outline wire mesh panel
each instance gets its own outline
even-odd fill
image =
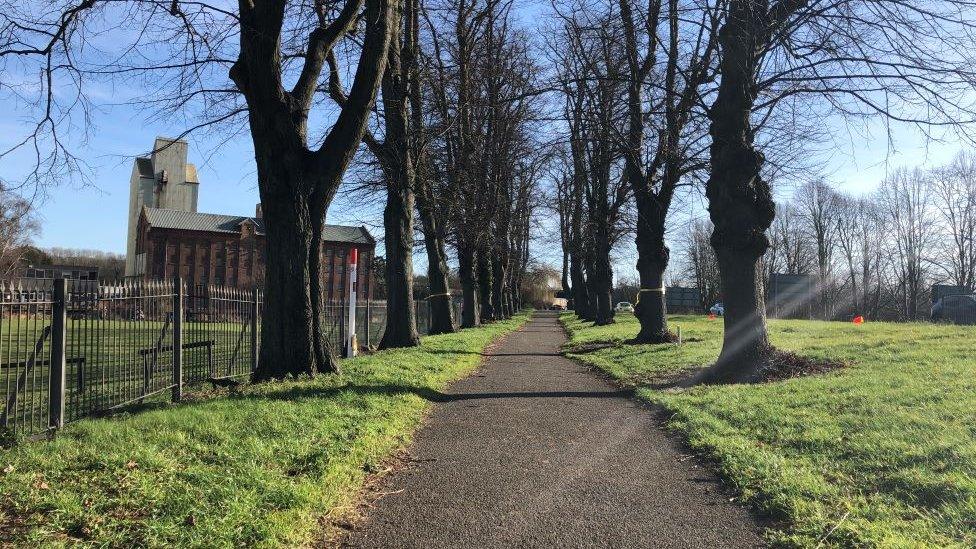
[[[174,360],[173,347],[175,286],[170,282],[152,282],[134,281],[69,292],[66,349],[67,379],[66,391],[67,417],[69,421],[145,399],[173,387]]]
[[[416,328],[419,334],[424,335],[428,334],[430,330],[430,306],[428,300],[415,300]]]
[[[333,300],[325,302],[322,313],[323,321],[322,333],[330,345],[333,351],[337,355],[342,355],[345,347],[348,319],[348,303],[344,300]]]
[[[186,297],[184,303],[185,312],[183,338],[183,378],[188,382],[202,381],[249,375],[253,365],[252,330],[256,329],[254,304],[255,292],[231,287],[197,286]]]
[[[50,320],[53,303],[51,288],[28,282],[0,283],[0,381],[3,385],[3,408],[0,414],[0,426],[17,434],[29,434],[47,430],[49,421],[49,390],[51,357],[50,352]]]
[[[378,346],[385,332],[387,317],[387,304],[385,300],[374,300],[369,302],[369,312],[368,317],[370,333],[370,346]]]

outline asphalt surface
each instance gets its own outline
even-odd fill
[[[474,375],[453,385],[437,404],[412,445],[407,466],[383,480],[376,500],[362,525],[344,543],[350,547],[442,548],[533,547],[762,547],[760,528],[747,510],[731,501],[713,476],[664,432],[655,414],[584,367],[558,354],[566,335],[553,315],[543,313],[489,351],[482,367]]]

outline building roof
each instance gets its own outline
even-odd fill
[[[261,235],[265,233],[262,219],[258,218],[193,212],[148,207],[144,209],[147,222],[152,227],[156,228],[223,233],[240,233],[240,225],[246,221],[254,222],[256,233]],[[323,229],[323,241],[353,244],[373,245],[375,241],[366,228],[362,227],[335,225],[326,224]]]

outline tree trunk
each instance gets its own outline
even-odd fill
[[[462,292],[462,311],[461,328],[468,328],[477,327],[480,323],[477,295],[477,280],[475,274],[475,263],[476,259],[473,250],[467,246],[461,245],[458,250],[459,274]]]
[[[595,236],[596,252],[594,260],[594,293],[596,297],[596,308],[593,322],[597,325],[606,325],[614,323],[612,298],[611,294],[612,288],[612,270],[609,256],[610,248],[608,237],[604,231],[598,230]]]
[[[320,269],[320,240],[316,240],[309,204],[301,200],[282,200],[266,196],[262,201],[264,218],[266,225],[266,253],[265,287],[258,369],[253,374],[254,381],[281,379],[302,374],[313,375],[318,372],[338,372],[337,363],[321,334],[322,322],[320,296],[321,280],[316,280]],[[285,182],[276,182],[277,189],[283,187]]]
[[[663,289],[663,283],[665,267],[659,263],[653,263],[640,270],[640,289],[634,309],[634,313],[640,323],[640,330],[631,342],[641,344],[654,344],[671,342],[674,338],[668,327],[667,318],[666,295]]]
[[[429,156],[425,152],[427,141],[425,131],[423,93],[421,88],[424,81],[419,70],[419,48],[420,0],[406,0],[405,19],[407,23],[406,36],[409,44],[404,61],[407,68],[411,127],[411,151],[417,168],[414,179],[415,199],[424,235],[428,264],[430,335],[455,332],[449,282],[449,273],[443,228],[436,215],[437,206],[433,196]]]
[[[309,150],[307,136],[308,115],[321,73],[334,44],[325,39],[328,32],[314,32],[310,37],[304,65],[291,91],[282,90],[281,35],[286,3],[240,3],[239,54],[228,73],[247,103],[249,126],[254,148],[266,232],[265,293],[259,361],[251,378],[260,381],[338,369],[322,334],[321,234],[325,213],[363,136],[385,66],[394,22],[390,3],[385,0],[366,0],[364,14],[365,30],[354,79],[334,123],[317,150]],[[354,9],[343,13],[338,20],[351,26],[359,7],[350,3]],[[344,31],[334,38],[342,38]]]
[[[767,359],[773,349],[769,342],[767,330],[761,273],[758,259],[746,260],[741,255],[724,248],[717,256],[724,290],[723,301],[725,307],[723,345],[718,362],[704,374],[700,381],[708,383],[732,383],[749,381]]]
[[[419,342],[419,337],[416,327],[416,314],[412,288],[413,274],[412,256],[413,246],[413,196],[405,177],[401,176],[394,178],[400,181],[388,180],[387,185],[388,190],[387,203],[384,212],[386,265],[387,303],[386,329],[379,345],[380,349],[417,346]]]
[[[480,317],[482,322],[490,322],[495,320],[495,310],[492,298],[493,281],[492,270],[492,266],[493,262],[486,248],[479,250],[477,261],[477,272],[479,296],[480,308]]]
[[[310,299],[312,307],[313,317],[312,327],[313,333],[313,341],[319,343],[313,346],[317,363],[321,372],[338,373],[339,369],[336,353],[323,330],[327,321],[323,307],[323,301],[325,294],[323,290],[323,276],[321,270],[322,237],[324,222],[324,216],[312,216],[312,237],[311,242],[315,242],[315,253],[310,250],[309,259]]]
[[[573,300],[573,309],[579,319],[587,319],[591,318],[591,309],[588,289],[589,285],[585,279],[584,270],[578,256],[571,257],[570,272]]]
[[[510,288],[508,284],[506,284],[503,289],[503,301],[505,309],[505,313],[507,318],[511,318],[516,312],[514,306]]]
[[[639,291],[634,313],[640,323],[640,330],[632,343],[649,344],[672,342],[674,336],[670,333],[667,322],[666,296],[664,289],[664,275],[669,259],[669,250],[665,244],[663,232],[664,220],[653,217],[647,205],[642,206],[638,197],[638,217],[636,243],[638,256],[637,267],[639,278]]]
[[[769,357],[771,351],[767,331],[759,261],[770,245],[766,233],[775,216],[775,207],[768,185],[760,176],[764,156],[754,148],[750,116],[756,93],[754,82],[756,53],[753,49],[761,15],[752,12],[758,6],[745,0],[733,0],[730,5],[730,13],[719,35],[723,53],[720,66],[721,80],[717,97],[709,112],[711,138],[711,170],[706,187],[710,216],[714,226],[711,242],[718,259],[725,309],[723,346],[717,363],[703,374],[702,382],[732,382],[750,379]]]
[[[497,257],[492,263],[492,301],[495,314],[497,319],[505,319],[510,316],[504,302],[504,290],[506,277],[505,268],[501,257]]]
[[[418,202],[421,221],[425,239],[425,248],[428,260],[428,280],[430,288],[430,335],[456,332],[455,330],[448,275],[449,271],[443,237],[439,233],[439,226],[433,212],[426,200],[418,194]]]
[[[419,337],[416,326],[416,314],[413,296],[413,247],[414,183],[416,175],[409,138],[410,130],[408,105],[410,60],[413,54],[412,33],[410,27],[413,17],[404,17],[404,2],[395,2],[394,15],[398,24],[392,31],[393,46],[389,49],[387,66],[382,78],[382,96],[385,126],[385,139],[376,152],[384,171],[387,189],[387,202],[384,210],[387,298],[386,328],[379,345],[379,349],[419,346]]]
[[[570,254],[568,250],[566,250],[564,245],[562,266],[561,275],[561,288],[564,298],[569,299],[571,287],[570,282],[569,266],[570,258]]]

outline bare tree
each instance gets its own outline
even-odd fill
[[[463,299],[461,325],[467,327],[507,316],[517,300],[518,288],[516,281],[528,264],[522,247],[532,209],[524,194],[536,184],[534,176],[538,171],[531,125],[535,117],[537,67],[531,57],[529,37],[513,24],[512,2],[499,0],[446,0],[429,11],[426,19],[431,39],[431,50],[425,60],[431,80],[434,119],[429,132],[438,136],[432,140],[430,164],[437,177],[438,198],[444,207],[450,240],[457,252],[459,275]]]
[[[396,22],[391,29],[391,46],[388,51],[387,66],[382,78],[381,89],[382,121],[384,129],[383,139],[368,131],[364,133],[364,141],[382,168],[387,194],[383,217],[384,221],[387,297],[386,327],[379,345],[381,349],[415,346],[419,344],[413,295],[414,191],[418,186],[417,156],[419,152],[418,133],[422,129],[413,125],[419,120],[410,109],[420,107],[410,96],[419,92],[411,89],[418,77],[417,64],[418,50],[419,0],[403,0],[395,4],[393,17]]]
[[[388,0],[347,0],[337,3],[320,1],[295,3],[278,0],[248,0],[234,4],[151,0],[123,2],[88,1],[47,3],[37,12],[29,8],[4,11],[0,53],[5,63],[32,58],[43,76],[38,88],[39,123],[23,144],[37,148],[42,133],[53,151],[65,150],[58,128],[70,122],[69,110],[89,106],[83,87],[88,78],[146,78],[150,95],[136,100],[162,114],[199,120],[187,130],[248,129],[253,142],[266,234],[265,304],[263,311],[259,364],[253,376],[256,381],[338,369],[322,331],[321,239],[325,213],[362,138],[386,62],[399,4]],[[319,130],[309,130],[310,111],[330,94],[342,103],[337,115]],[[355,69],[348,93],[338,82],[340,50]],[[66,104],[52,88],[68,82],[75,93]]]
[[[483,2],[476,0],[450,0],[438,9],[440,19],[435,20],[428,15],[427,20],[433,47],[430,58],[434,104],[439,120],[434,129],[443,135],[438,152],[441,158],[436,161],[444,169],[439,173],[443,179],[442,187],[447,203],[454,247],[457,251],[459,275],[462,293],[462,328],[480,325],[477,270],[478,262],[477,251],[486,221],[483,205],[488,203],[488,191],[483,181],[478,179],[479,168],[477,164],[480,134],[476,130],[475,108],[478,95],[474,76],[481,40],[486,31],[487,20],[497,7],[497,2],[490,0]]]
[[[0,280],[12,277],[20,266],[21,260],[32,238],[38,230],[39,226],[33,212],[30,202],[0,186]]]
[[[878,209],[872,201],[866,198],[858,198],[842,197],[837,226],[837,240],[847,271],[847,277],[850,287],[852,311],[856,314],[861,314],[875,319],[877,315],[877,299],[872,299],[871,286],[875,283],[875,293],[880,289],[880,272],[883,250],[879,235],[883,234],[878,218]]]
[[[832,281],[837,235],[837,226],[839,222],[841,201],[840,195],[823,179],[817,179],[801,185],[795,193],[794,203],[800,214],[808,240],[812,243],[815,254],[822,318],[827,319],[833,317]]]
[[[572,198],[571,176],[564,154],[560,160],[562,171],[552,177],[554,184],[554,195],[550,208],[557,214],[559,225],[559,230],[562,258],[560,283],[561,281],[561,291],[567,298],[571,295],[572,285],[570,279],[572,236],[572,226],[574,222],[572,214],[574,205]]]
[[[684,255],[683,259],[685,275],[694,282],[699,291],[701,309],[706,310],[720,298],[720,280],[717,262],[714,251],[709,242],[709,236],[712,230],[707,220],[695,220],[688,228],[688,232],[685,239]]]
[[[595,13],[579,8],[564,16],[558,45],[554,53],[560,66],[559,80],[564,99],[572,174],[581,199],[580,262],[585,273],[586,297],[575,295],[577,307],[585,304],[585,317],[599,325],[613,323],[611,295],[612,281],[611,250],[624,233],[624,211],[630,190],[620,171],[623,154],[617,138],[618,128],[625,116],[625,53],[615,31],[611,13]]]
[[[414,14],[416,21],[413,30],[418,35],[413,39],[417,44],[416,58],[412,62],[414,70],[410,84],[410,102],[414,141],[412,147],[415,153],[418,174],[414,183],[416,203],[424,239],[424,245],[428,262],[428,279],[430,290],[427,298],[430,312],[430,335],[455,332],[455,324],[450,287],[450,275],[446,246],[448,229],[445,211],[445,200],[435,185],[443,171],[433,164],[429,149],[432,145],[427,128],[429,124],[424,108],[431,102],[425,91],[430,89],[433,78],[429,72],[433,64],[423,61],[424,54],[420,40],[420,30],[419,17],[423,7],[421,3]],[[428,107],[428,111],[436,110]]]
[[[805,274],[809,272],[812,261],[812,253],[800,225],[801,219],[795,205],[788,203],[777,208],[777,215],[771,228],[772,234],[771,240],[775,243],[780,261],[775,265],[782,268],[784,272],[794,274]]]
[[[729,0],[722,8],[720,85],[710,110],[711,170],[706,193],[715,230],[712,237],[722,274],[726,310],[723,347],[717,363],[698,378],[703,382],[748,381],[777,356],[767,334],[760,260],[770,245],[766,233],[774,218],[775,207],[768,183],[761,175],[765,156],[755,145],[756,126],[782,102],[815,97],[824,108],[853,117],[870,117],[912,123],[924,131],[936,127],[961,128],[974,119],[971,98],[976,78],[971,63],[973,8],[968,2],[955,0],[894,2],[875,0],[812,2],[805,0]]]
[[[941,225],[946,237],[942,246],[943,261],[938,262],[955,285],[973,290],[976,285],[976,158],[972,154],[960,153],[949,165],[934,169],[930,176],[934,206],[941,220]]]
[[[701,87],[712,78],[718,28],[713,12],[680,6],[677,0],[668,0],[663,15],[661,0],[651,0],[643,13],[635,9],[629,0],[619,0],[621,25],[627,61],[627,127],[623,141],[625,160],[624,173],[635,200],[637,212],[636,227],[637,268],[640,278],[640,288],[635,313],[642,325],[634,343],[658,343],[671,341],[673,337],[667,326],[664,274],[671,254],[665,242],[666,223],[670,207],[683,175],[704,166],[697,143],[705,132],[705,125],[691,123],[696,115],[700,118]],[[667,25],[667,42],[658,41],[658,27],[663,17]],[[663,60],[663,67],[657,67],[659,58]],[[651,116],[647,114],[649,101]]]
[[[919,318],[921,298],[927,274],[927,260],[936,235],[932,209],[930,187],[924,173],[920,170],[899,169],[890,174],[882,183],[878,191],[878,202],[882,215],[886,218],[891,249],[891,262],[894,268],[900,299],[900,315],[902,319],[915,320]]]

